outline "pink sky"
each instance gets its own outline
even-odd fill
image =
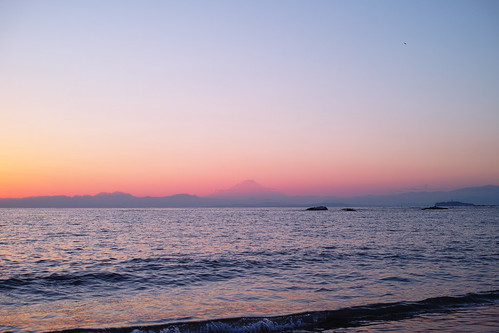
[[[499,183],[499,41],[498,6],[493,2],[384,2],[380,3],[341,1],[250,3],[245,4],[218,2],[196,4],[162,2],[145,5],[128,1],[117,8],[113,1],[91,5],[85,2],[27,2],[5,1],[0,7],[0,197],[90,194],[119,190],[140,196],[185,193],[207,195],[245,179],[254,179],[263,185],[289,194],[345,195],[396,192],[410,188],[442,190]]]

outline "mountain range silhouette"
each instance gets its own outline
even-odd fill
[[[56,196],[41,196],[22,198],[0,198],[0,208],[142,208],[223,207],[287,207],[328,206],[332,207],[349,206],[423,206],[432,205],[437,202],[452,201],[457,201],[480,205],[499,205],[499,186],[492,185],[464,188],[451,191],[419,192],[410,192],[386,195],[371,195],[347,197],[321,196],[290,196],[265,187],[252,180],[246,180],[230,188],[218,191],[209,196],[202,197],[196,195],[182,194],[160,197],[137,197],[124,192],[100,193],[96,195]]]

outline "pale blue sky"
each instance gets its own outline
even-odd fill
[[[26,160],[41,164],[37,151],[49,160],[65,159],[110,171],[131,164],[135,168],[120,176],[131,177],[154,163],[158,181],[148,180],[150,192],[161,192],[159,188],[181,188],[172,178],[203,180],[203,189],[185,183],[186,190],[200,193],[229,185],[242,178],[253,178],[266,185],[291,192],[337,193],[338,189],[364,192],[430,185],[439,188],[499,183],[499,1],[50,1],[0,1],[0,117],[4,157],[12,167],[4,169],[4,179]],[[58,162],[54,168],[63,174],[75,166],[69,162]],[[119,180],[104,186],[137,188]],[[51,166],[41,163],[42,175],[52,177]],[[92,179],[92,174],[81,173],[81,179]],[[68,193],[78,192],[78,188],[67,188]],[[158,174],[163,169],[169,176]]]

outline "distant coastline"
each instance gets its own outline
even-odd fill
[[[478,206],[474,204],[457,201],[447,201],[445,202],[438,202],[434,205],[436,206],[443,207],[459,207],[474,206]]]
[[[44,196],[21,198],[0,198],[0,208],[168,208],[223,207],[309,207],[316,206],[335,207],[386,206],[416,207],[437,206],[458,207],[482,205],[499,205],[499,186],[491,185],[476,187],[464,188],[446,192],[442,191],[434,192],[411,192],[388,195],[371,195],[351,197],[316,196],[290,196],[268,189],[253,182],[251,186],[251,191],[245,193],[244,188],[236,193],[228,191],[216,195],[203,197],[189,194],[179,194],[161,197],[137,197],[130,194],[121,192],[107,193],[101,193],[96,195],[70,196]]]

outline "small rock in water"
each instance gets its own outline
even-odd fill
[[[432,207],[427,207],[421,209],[423,210],[437,210],[448,209],[447,207],[431,206]]]
[[[356,211],[356,209],[352,208],[344,208],[341,210],[346,211]]]
[[[307,211],[311,210],[309,211],[320,210],[328,210],[328,208],[324,206],[317,206],[315,207],[311,207],[306,209]]]

